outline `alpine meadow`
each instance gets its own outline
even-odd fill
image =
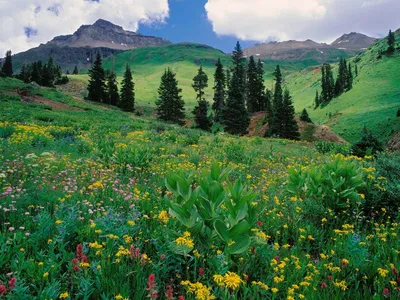
[[[65,1],[27,0],[26,7],[16,2],[0,3],[0,35],[0,49],[6,53],[0,60],[0,300],[41,299],[125,299],[210,300],[215,299],[330,300],[400,299],[400,30],[391,15],[400,8],[397,0],[377,1],[356,0],[345,7],[329,1],[308,0],[303,3],[248,0],[180,1],[165,0]]]

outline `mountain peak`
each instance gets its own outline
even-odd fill
[[[367,35],[355,32],[350,32],[352,33],[344,34],[333,42],[331,45],[335,47],[343,48],[348,49],[365,49],[369,47],[369,46],[377,41],[377,39],[372,37],[367,36]]]
[[[111,49],[124,50],[134,49],[135,48],[149,46],[159,46],[169,44],[171,43],[169,41],[161,38],[149,36],[144,36],[134,32],[126,31],[120,26],[114,24],[109,21],[103,19],[99,19],[92,25],[82,25],[73,35],[60,36],[53,39],[49,44],[60,46],[75,47],[86,47],[95,48],[102,47]]]

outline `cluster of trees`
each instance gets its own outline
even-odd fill
[[[7,51],[5,57],[3,65],[0,61],[0,77],[12,77],[13,75],[12,55],[12,53],[11,51]]]
[[[17,75],[17,78],[25,82],[25,83],[34,82],[42,86],[53,87],[54,85],[63,84],[67,83],[69,80],[67,76],[63,76],[61,68],[59,65],[54,64],[53,58],[50,56],[47,63],[43,64],[40,60],[36,62],[30,64],[26,64],[22,65],[19,75]]]
[[[111,71],[106,72],[103,67],[101,55],[98,53],[95,61],[92,67],[89,71],[89,75],[88,94],[87,99],[91,101],[98,102],[120,107],[123,111],[133,112],[135,109],[135,97],[134,84],[131,69],[127,63],[121,89],[119,93],[115,72]]]
[[[214,76],[214,94],[212,108],[212,114],[208,114],[209,104],[204,98],[204,90],[208,85],[208,78],[201,66],[193,80],[193,87],[196,92],[198,103],[193,112],[197,127],[208,131],[214,122],[222,124],[227,132],[238,135],[242,135],[247,133],[250,120],[249,115],[252,113],[263,111],[267,112],[269,125],[268,136],[274,136],[291,139],[299,139],[299,131],[295,117],[295,113],[290,94],[288,90],[283,91],[283,78],[279,65],[275,71],[275,87],[274,92],[264,88],[264,72],[261,60],[255,61],[254,57],[250,57],[249,61],[247,65],[241,46],[238,41],[232,55],[232,67],[225,70],[220,60],[217,61]]]
[[[389,33],[387,38],[388,46],[387,53],[389,54],[393,54],[395,52],[396,48],[396,41],[394,33],[390,30],[389,29]]]
[[[350,63],[347,63],[346,59],[340,58],[338,73],[336,81],[334,79],[331,65],[327,63],[322,65],[321,74],[321,88],[322,90],[320,95],[316,91],[315,104],[315,108],[316,108],[325,103],[330,102],[333,98],[338,97],[342,94],[352,89],[353,85],[353,79],[354,79],[352,67]],[[356,75],[358,74],[358,70],[356,65]]]

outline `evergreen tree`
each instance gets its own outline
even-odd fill
[[[198,105],[194,108],[193,113],[195,116],[195,121],[198,128],[205,130],[209,130],[212,124],[211,119],[208,114],[208,110],[209,104],[204,98],[204,89],[208,87],[208,77],[201,66],[198,71],[198,74],[193,78],[193,82],[192,86],[196,93],[197,93],[196,97],[198,101]]]
[[[318,93],[318,89],[316,92],[315,103],[315,109],[319,107],[320,105],[320,98]]]
[[[394,34],[390,29],[387,39],[388,46],[387,53],[391,54],[395,52],[395,36]]]
[[[265,111],[266,109],[266,102],[267,100],[265,92],[264,77],[264,69],[263,64],[259,58],[257,65],[257,100],[258,98],[257,105],[257,111]]]
[[[76,64],[75,66],[72,74],[74,75],[78,75],[79,73],[78,67]]]
[[[355,77],[358,77],[358,66],[356,63],[355,68]]]
[[[111,72],[107,78],[107,97],[108,95],[107,103],[113,106],[115,106],[119,105],[120,98],[119,95],[117,83],[116,78],[116,76],[114,72]]]
[[[290,94],[289,90],[286,89],[284,93],[283,100],[282,113],[280,114],[282,117],[282,131],[280,135],[282,137],[288,139],[295,140],[299,140],[300,138],[299,128],[297,122],[295,118],[295,111]]]
[[[248,114],[245,103],[245,70],[244,63],[245,61],[242,49],[238,41],[232,55],[233,69],[232,78],[230,83],[227,100],[223,112],[223,125],[225,125],[225,130],[232,134],[243,135],[247,133],[250,120]]]
[[[11,50],[10,50],[6,52],[5,59],[1,69],[1,72],[2,76],[7,77],[12,77],[13,75],[12,55],[12,54]]]
[[[195,117],[196,127],[203,130],[209,131],[212,125],[212,121],[211,118],[208,113],[209,104],[205,99],[201,99],[200,101],[199,99],[197,106],[194,108],[193,113]]]
[[[247,108],[250,113],[258,112],[259,93],[258,88],[258,84],[257,79],[258,81],[257,70],[257,66],[253,56],[251,56],[249,60],[247,71]]]
[[[196,98],[199,102],[200,101],[204,99],[204,93],[205,95],[204,89],[208,87],[208,77],[204,71],[203,70],[202,66],[201,65],[198,71],[198,74],[193,78],[193,82],[192,86],[196,93]]]
[[[350,63],[348,65],[347,86],[347,90],[351,90],[353,86],[353,76],[352,67]]]
[[[284,132],[283,131],[283,120],[284,116],[283,97],[283,91],[282,87],[283,79],[279,64],[278,64],[274,73],[275,87],[272,102],[272,114],[269,118],[269,136],[275,136],[282,137]]]
[[[176,79],[176,75],[168,68],[164,73],[161,79],[159,90],[158,88],[159,98],[156,102],[157,108],[157,117],[161,120],[168,121],[179,124],[183,125],[185,120],[184,107],[184,102],[180,94],[182,90],[178,87],[178,83]]]
[[[264,110],[267,114],[267,120],[269,120],[270,116],[274,115],[273,114],[272,103],[273,94],[270,89],[266,89],[264,97],[264,105],[263,112]]]
[[[21,68],[19,76],[18,76],[20,80],[24,81],[25,83],[29,83],[30,81],[30,77],[29,66],[28,66],[24,64],[23,64]]]
[[[98,53],[95,61],[92,67],[89,71],[88,97],[87,98],[88,100],[98,102],[107,102],[106,95],[105,72],[102,66],[102,59],[100,53]]]
[[[213,86],[214,92],[213,103],[212,108],[214,112],[214,118],[215,122],[221,122],[222,120],[222,113],[225,103],[225,97],[226,93],[225,91],[226,85],[224,69],[220,59],[219,58],[216,64],[216,69],[214,75],[214,88]]]
[[[121,94],[120,99],[119,106],[122,110],[130,112],[133,112],[135,108],[135,100],[134,83],[132,77],[132,73],[130,68],[128,64],[126,65],[126,69],[122,83]]]
[[[300,120],[304,122],[313,123],[309,116],[309,115],[306,109],[303,109],[302,113],[300,117]]]
[[[42,68],[43,70],[42,62],[40,61],[36,61],[38,62],[33,62],[32,65],[31,79],[30,80],[40,85],[42,84]]]
[[[48,62],[48,63],[43,66],[42,75],[42,85],[45,86],[50,87],[54,86],[54,83],[57,75],[58,78],[61,77],[61,74],[56,74],[57,69],[54,65],[54,62],[52,57],[50,55]]]
[[[330,64],[324,64],[322,67],[322,82],[321,86],[322,90],[320,100],[320,104],[324,102],[328,102],[332,100],[334,95],[335,89],[335,82],[333,78],[332,68],[331,68]]]
[[[347,64],[346,60],[341,57],[339,64],[339,67],[338,74],[335,86],[335,96],[337,97],[341,95],[346,89],[348,84],[348,73]]]
[[[230,67],[227,67],[226,72],[226,90],[227,88],[226,94],[228,94],[228,90],[229,92],[232,77],[232,73]]]

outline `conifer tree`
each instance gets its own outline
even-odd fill
[[[348,64],[347,81],[347,90],[351,90],[353,86],[353,73],[351,63]]]
[[[229,91],[232,78],[232,74],[231,69],[230,67],[227,67],[226,72],[226,94],[228,94],[228,90]]]
[[[268,89],[266,89],[264,97],[264,105],[263,112],[264,110],[267,114],[267,120],[269,120],[270,116],[272,116],[273,115],[272,104],[273,93]]]
[[[358,66],[356,63],[355,68],[355,77],[358,77]]]
[[[209,130],[212,124],[211,119],[208,112],[209,103],[205,100],[204,95],[204,89],[208,87],[208,77],[203,70],[202,66],[199,67],[198,74],[193,78],[193,82],[192,86],[196,93],[197,93],[196,97],[199,104],[194,108],[193,113],[195,117],[196,126],[201,129],[205,130]]]
[[[7,77],[12,77],[13,75],[12,55],[12,54],[11,50],[10,50],[6,52],[5,59],[1,69],[1,72],[2,76]]]
[[[182,99],[180,94],[182,90],[178,87],[178,83],[176,79],[176,75],[168,68],[164,73],[161,79],[161,82],[158,90],[159,98],[156,102],[157,108],[157,117],[161,120],[168,121],[174,123],[180,124],[180,125],[184,124],[185,117],[184,110],[184,102]]]
[[[107,102],[106,95],[105,72],[102,66],[102,59],[100,53],[98,53],[95,61],[92,67],[89,71],[89,76],[88,95],[87,99],[91,101],[100,102]]]
[[[75,66],[72,74],[74,75],[78,75],[79,73],[78,67],[76,64]]]
[[[322,82],[321,86],[322,90],[320,100],[320,104],[324,102],[328,102],[333,99],[334,94],[335,90],[335,82],[333,78],[332,68],[331,68],[330,64],[324,64],[322,67]]]
[[[395,37],[394,33],[390,30],[387,38],[388,47],[387,52],[389,54],[391,54],[395,52]]]
[[[54,66],[54,62],[52,57],[50,55],[48,62],[43,66],[42,75],[42,85],[45,86],[50,87],[54,86],[55,78],[56,80],[56,75],[60,75],[58,74],[56,74],[56,67]]]
[[[226,86],[225,75],[224,71],[223,66],[220,59],[219,58],[216,64],[216,69],[214,75],[214,88],[213,86],[214,92],[213,103],[212,108],[214,112],[214,118],[215,122],[221,122],[222,120],[222,112],[225,104],[225,100],[226,92],[225,93]]]
[[[35,82],[40,85],[42,84],[42,72],[43,66],[41,61],[36,61],[38,62],[33,62],[32,65],[31,81]]]
[[[283,92],[282,85],[283,79],[279,64],[278,64],[274,73],[275,87],[273,96],[272,101],[272,114],[269,118],[269,135],[274,136],[283,137],[283,120],[284,116],[283,99]]]
[[[250,122],[245,103],[245,72],[244,61],[245,61],[242,49],[240,44],[238,41],[233,52],[232,59],[233,64],[232,77],[229,88],[227,101],[223,111],[223,125],[225,125],[225,130],[232,134],[243,135],[247,133],[249,122]]]
[[[302,113],[300,117],[300,120],[304,122],[313,123],[309,116],[309,115],[306,109],[303,109]]]
[[[282,120],[282,130],[280,136],[287,139],[295,140],[299,140],[300,138],[299,128],[297,122],[295,118],[295,111],[290,94],[289,90],[286,89],[284,93],[282,105],[282,114],[281,112]]]
[[[320,105],[320,98],[318,93],[318,89],[316,92],[315,103],[315,109],[319,107]]]
[[[21,68],[19,76],[18,76],[20,80],[24,81],[25,83],[29,83],[30,79],[30,77],[29,66],[28,66],[24,64],[23,64]]]
[[[251,56],[249,60],[247,71],[247,108],[250,113],[253,113],[258,111],[259,93],[258,88],[259,88],[257,80],[258,80],[257,71],[257,66],[253,56]]]
[[[267,100],[265,92],[264,77],[264,69],[263,64],[260,59],[259,59],[257,63],[257,99],[258,97],[257,106],[257,111],[265,111],[266,109],[266,100]]]
[[[107,97],[108,95],[107,103],[113,106],[115,106],[119,105],[120,98],[119,96],[118,87],[116,79],[116,76],[114,72],[111,72],[108,77],[107,80]]]
[[[121,94],[120,98],[119,107],[123,110],[129,112],[133,112],[135,108],[135,100],[134,83],[132,77],[132,73],[129,65],[127,64],[123,80],[122,81]]]

